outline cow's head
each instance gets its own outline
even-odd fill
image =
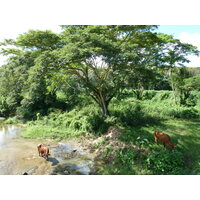
[[[37,148],[41,148],[42,144],[38,144]]]

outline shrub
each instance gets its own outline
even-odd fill
[[[0,123],[6,120],[5,119],[4,117],[0,117]]]
[[[191,119],[198,118],[199,116],[198,111],[194,108],[176,107],[178,108],[172,111],[174,112],[170,113],[173,114],[171,115],[177,118],[187,119]]]
[[[197,103],[199,96],[195,93],[191,93],[189,97],[188,99],[187,97],[186,104],[188,106],[196,106],[197,104]]]
[[[135,142],[138,146],[142,147],[151,145],[150,144],[150,142],[147,138],[139,136],[136,138],[136,142]]]
[[[1,116],[5,116],[8,115],[9,111],[8,105],[6,101],[6,98],[2,96],[0,96],[0,114]]]
[[[144,90],[143,97],[142,99],[145,100],[150,100],[156,95],[156,91],[154,90],[146,90],[145,92]]]
[[[116,154],[114,162],[116,164],[118,164],[127,168],[132,168],[133,164],[134,165],[136,157],[137,157],[137,152],[132,148],[124,147],[126,148],[121,149],[117,149],[115,152]]]
[[[109,146],[107,146],[102,154],[103,158],[107,160],[106,162],[107,164],[101,167],[100,172],[100,174],[108,174],[129,175],[136,174],[135,170],[135,166],[137,157],[137,152],[132,148],[127,147],[123,148],[119,148],[115,150],[114,150]]]
[[[41,116],[37,115],[37,120],[34,121],[30,123],[25,132],[23,132],[23,136],[26,137],[31,137],[35,138],[40,137],[61,138],[77,137],[78,136],[82,135],[88,131],[94,134],[99,135],[106,132],[113,119],[112,118],[107,121],[103,119],[99,113],[98,115],[98,109],[96,109],[95,105],[90,105],[85,107],[80,110],[76,108],[68,112],[63,113],[59,110],[54,110],[54,112],[52,112],[47,116]],[[37,130],[38,129],[42,129],[42,131],[38,131],[36,134]]]
[[[163,151],[153,153],[146,159],[147,167],[151,170],[153,174],[174,174],[183,174],[184,161],[184,157],[182,153],[177,151],[172,152],[167,150],[161,150]]]
[[[15,124],[23,122],[22,121],[18,119],[16,118],[18,117],[11,117],[6,120],[5,121],[6,124]]]
[[[141,125],[142,121],[143,114],[141,110],[141,106],[138,104],[134,104],[126,103],[124,104],[120,104],[116,109],[111,112],[113,112],[112,115],[113,115],[117,118],[119,123],[121,123],[126,126],[136,126]]]
[[[153,98],[151,99],[155,102],[160,102],[164,100],[167,100],[168,101],[173,99],[173,92],[171,91],[157,91]]]
[[[110,123],[105,121],[103,117],[102,116],[98,114],[93,114],[95,115],[91,115],[87,117],[87,121],[89,125],[88,131],[93,132],[98,135],[99,135],[106,132],[110,125]]]
[[[157,116],[150,116],[148,112],[144,112],[144,106],[141,106],[141,103],[135,102],[137,103],[128,102],[124,102],[122,103],[118,103],[116,107],[113,108],[111,112],[112,116],[114,116],[116,123],[118,123],[121,125],[127,127],[125,126],[133,127],[144,126],[148,124],[155,124],[159,123],[159,120]]]

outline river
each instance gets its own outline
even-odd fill
[[[75,140],[55,142],[55,140],[45,139],[47,140],[40,140],[26,139],[20,136],[23,130],[22,126],[12,125],[4,125],[0,124],[0,175],[21,175],[25,173],[29,175],[75,175],[80,174],[87,175],[95,173],[93,168],[94,164],[94,160],[93,155],[83,148],[79,142]],[[39,143],[43,143],[49,147],[51,154],[47,160],[42,157],[38,156],[37,146]]]

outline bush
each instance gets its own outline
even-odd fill
[[[4,117],[0,117],[0,123],[6,120],[5,119]]]
[[[162,119],[174,118],[189,119],[194,119],[200,117],[199,107],[197,102],[197,106],[193,107],[189,107],[177,105],[175,105],[172,93],[171,91],[158,91],[156,95],[150,100],[141,101],[140,103],[143,109],[142,109],[145,114],[147,114],[155,118]],[[193,94],[197,96],[198,93],[195,93]],[[192,104],[192,99],[190,103]]]
[[[16,118],[18,117],[11,117],[6,120],[5,121],[6,124],[13,124],[22,123],[22,121],[18,119]]]
[[[143,98],[141,99],[146,100],[150,100],[156,95],[156,91],[154,90],[146,90],[145,92],[144,90]]]
[[[0,96],[0,115],[6,117],[4,116],[8,115],[9,111],[8,105],[6,101],[6,98],[2,96]]]
[[[179,174],[183,174],[184,161],[184,157],[182,153],[177,151],[172,152],[167,150],[161,150],[163,151],[153,153],[150,155],[146,161],[148,169],[150,169],[151,170],[153,174],[174,174],[174,175]]]
[[[105,150],[102,154],[105,160],[105,156],[106,158],[106,162],[107,164],[102,166],[100,170],[100,174],[108,174],[127,175],[131,175],[136,174],[135,169],[136,162],[137,156],[137,151],[136,151],[132,148],[127,147],[114,150],[109,146],[106,147]]]
[[[117,164],[121,165],[127,168],[130,168],[131,169],[135,162],[135,160],[137,156],[137,152],[132,148],[131,148],[126,147],[122,149],[118,149],[115,151],[116,155],[115,158],[114,163]]]
[[[89,131],[90,132],[96,135],[99,135],[106,132],[108,128],[111,123],[112,119],[111,119],[107,121],[102,118],[100,114],[98,114],[98,109],[96,109],[95,105],[90,105],[85,107],[80,110],[76,108],[68,112],[63,113],[59,110],[54,110],[54,112],[52,112],[47,116],[37,115],[37,120],[34,121],[30,123],[25,132],[23,132],[23,136],[31,138],[30,137],[34,138],[41,137],[60,138],[65,138],[76,137],[84,134]],[[42,129],[42,131],[36,131],[40,129]]]
[[[193,93],[191,93],[189,97],[188,99],[187,97],[186,104],[188,106],[196,106],[197,104],[198,98],[199,98],[197,94]]]
[[[171,91],[157,91],[153,98],[151,99],[155,102],[160,102],[164,100],[167,100],[168,101],[173,99],[173,92]]]
[[[176,109],[171,113],[172,115],[173,116],[177,118],[188,119],[194,119],[199,117],[198,111],[196,109],[192,108],[179,107]]]
[[[124,102],[122,103],[118,103],[116,107],[114,107],[111,111],[111,115],[114,116],[116,123],[117,123],[123,126],[128,127],[126,126],[133,127],[144,126],[148,124],[155,124],[159,123],[159,120],[156,115],[154,116],[149,115],[149,113],[148,112],[144,112],[144,106],[141,106],[141,104],[137,102],[136,103],[128,102]]]
[[[100,135],[106,132],[110,125],[110,123],[106,122],[102,116],[98,114],[93,114],[95,115],[91,115],[87,117],[87,121],[89,125],[88,131],[92,132],[98,135]]]
[[[112,115],[116,117],[119,123],[123,124],[125,126],[136,126],[141,125],[142,121],[143,114],[141,110],[141,106],[138,104],[134,104],[127,103],[123,104],[119,104],[119,105],[116,109],[112,111]]]

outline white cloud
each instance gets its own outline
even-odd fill
[[[195,46],[200,50],[200,33],[191,33],[183,32],[178,36],[178,40],[179,38],[181,42],[187,43],[191,44]],[[188,57],[191,62],[187,64],[186,65],[186,66],[193,67],[200,67],[200,57],[198,56],[188,56]]]

